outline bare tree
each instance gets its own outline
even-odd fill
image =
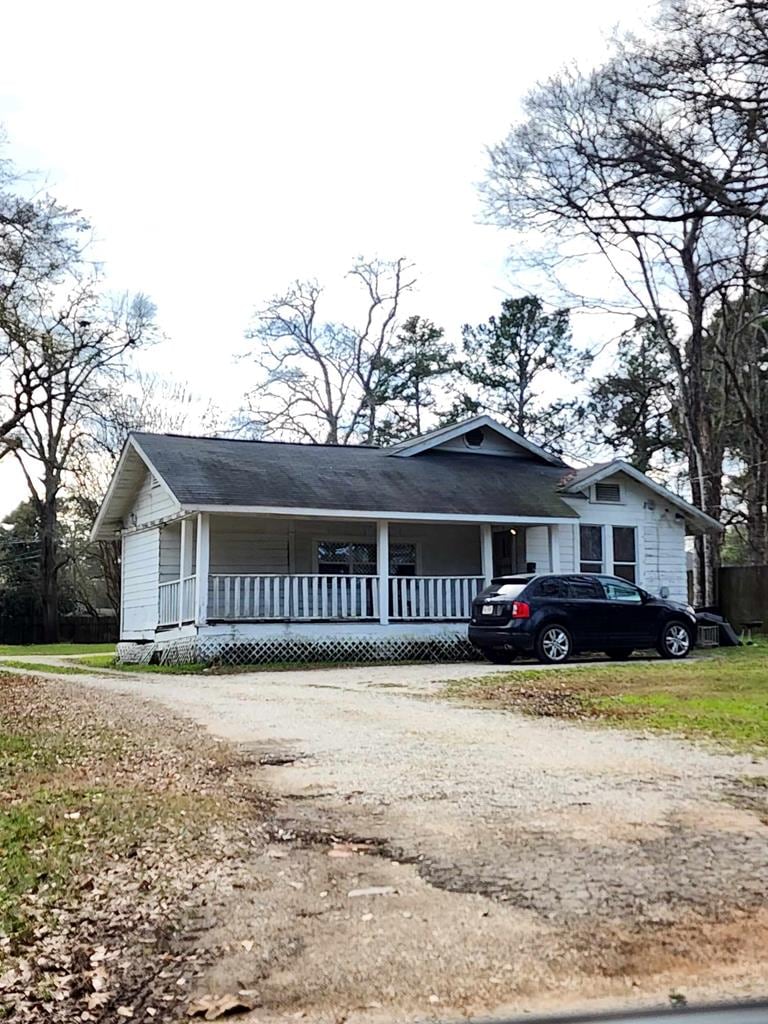
[[[761,42],[765,35],[765,4],[754,2],[712,4],[691,0],[670,0],[651,40],[628,39],[618,45],[613,59],[590,75],[567,70],[533,91],[527,101],[527,118],[493,149],[485,196],[490,216],[499,224],[544,234],[554,245],[542,260],[551,271],[564,260],[571,265],[588,255],[602,258],[622,286],[633,314],[657,323],[673,367],[688,458],[692,496],[698,506],[717,517],[722,507],[722,470],[728,419],[725,367],[718,355],[725,342],[710,331],[716,311],[733,298],[745,276],[752,280],[762,274],[768,255],[768,176],[765,153],[768,64]],[[694,599],[705,604],[715,601],[719,539],[708,535],[699,543]],[[664,324],[678,324],[677,335]]]
[[[45,372],[45,366],[31,341],[28,324],[28,312],[37,305],[40,293],[79,263],[81,256],[79,237],[89,226],[79,213],[61,206],[49,196],[26,196],[23,182],[8,160],[0,160],[0,459],[13,449],[13,432],[35,404],[37,397],[36,385]],[[24,364],[23,379],[18,372],[19,364]]]
[[[92,524],[97,514],[113,472],[130,432],[178,433],[193,430],[208,434],[218,431],[222,416],[213,403],[196,395],[187,384],[142,371],[134,361],[113,365],[105,382],[106,387],[97,406],[88,411],[79,443],[72,453],[71,485],[68,489],[68,507],[81,522]],[[105,583],[107,599],[117,615],[120,609],[120,544],[116,541],[98,541],[95,547],[86,541],[83,530],[75,535],[83,541],[83,555],[96,559]]]
[[[39,288],[37,310],[28,303],[23,324],[25,344],[12,354],[9,371],[16,390],[26,396],[27,413],[18,424],[14,436],[14,453],[23,471],[38,518],[41,548],[41,594],[45,640],[55,641],[58,628],[58,575],[66,560],[60,544],[60,500],[67,476],[72,471],[90,421],[109,392],[111,377],[127,354],[152,337],[154,308],[145,297],[123,298],[107,308],[98,292],[95,275],[72,279],[70,290],[65,295],[60,288]],[[37,380],[29,380],[29,364],[40,368]]]
[[[360,286],[364,305],[360,322],[354,325],[321,319],[318,309],[323,291],[317,282],[297,282],[284,294],[273,299],[265,308],[257,312],[246,336],[255,343],[251,356],[262,377],[247,397],[248,411],[243,418],[246,428],[260,436],[336,444],[371,443],[376,437],[378,412],[383,401],[382,372],[396,336],[401,298],[414,287],[413,268],[402,258],[392,261],[357,259],[348,275]]]

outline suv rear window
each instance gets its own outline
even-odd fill
[[[527,585],[527,581],[523,582],[511,582],[500,584],[494,596],[498,596],[512,600],[516,599],[520,595]]]

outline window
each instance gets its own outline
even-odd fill
[[[568,596],[568,589],[566,584],[562,577],[552,576],[537,580],[532,589],[531,596],[540,597],[565,598]]]
[[[594,572],[598,573],[603,571],[603,527],[581,524],[580,529],[580,571],[584,573]]]
[[[568,591],[568,596],[572,599],[585,599],[590,600],[603,599],[604,595],[596,580],[587,579],[576,577],[567,577]]]
[[[528,584],[528,580],[523,582],[515,583],[504,583],[499,586],[495,596],[503,597],[512,600],[518,598]]]
[[[376,575],[376,545],[372,544],[335,541],[319,541],[317,547],[317,554],[318,572],[322,574],[335,575]]]
[[[595,486],[595,501],[600,502],[621,503],[621,493],[619,484],[609,483],[597,483]]]
[[[639,590],[630,583],[610,578],[611,577],[602,577],[601,581],[605,590],[607,598],[613,601],[620,601],[634,603],[642,603],[642,596]]]
[[[636,530],[632,527],[619,527],[613,526],[613,550],[614,574],[633,583],[636,582]]]
[[[376,553],[376,545],[367,543],[336,541],[320,541],[317,545],[317,564],[319,573],[331,575],[377,575]],[[391,576],[416,576],[416,545],[412,543],[396,543],[390,545],[390,560],[389,571]]]
[[[416,545],[411,543],[396,543],[390,544],[389,555],[389,572],[390,576],[416,576]]]

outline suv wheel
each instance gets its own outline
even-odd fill
[[[493,649],[486,649],[483,653],[488,660],[495,664],[509,664],[515,659],[517,652],[513,650],[509,650],[498,648]]]
[[[605,655],[612,660],[624,661],[629,659],[633,652],[633,648],[613,648],[605,651]]]
[[[678,620],[672,620],[663,626],[657,649],[662,658],[677,659],[686,657],[690,652],[692,645],[691,635],[688,626]]]
[[[542,662],[556,664],[564,662],[569,658],[572,652],[572,640],[569,632],[564,626],[557,624],[551,624],[542,628],[536,639],[535,650],[538,660]]]

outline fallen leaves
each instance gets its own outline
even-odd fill
[[[11,1015],[18,1024],[99,1024],[119,1020],[137,1022],[179,1020],[217,951],[190,940],[196,921],[209,919],[204,890],[206,879],[235,883],[240,864],[265,848],[259,810],[266,806],[262,796],[254,792],[230,748],[202,736],[197,728],[169,712],[149,709],[131,699],[85,691],[61,681],[15,677],[0,689],[0,732],[24,738],[18,746],[26,760],[0,766],[0,787],[14,806],[22,804],[34,787],[48,786],[57,799],[35,815],[41,827],[55,823],[76,846],[77,856],[63,862],[57,875],[35,872],[16,898],[14,909],[24,927],[0,936],[0,1016]],[[205,1008],[209,1020],[255,1006],[255,994],[234,993]],[[250,953],[254,940],[245,939],[242,948]],[[246,826],[239,810],[247,806]],[[0,873],[6,851],[0,849]]]
[[[198,997],[189,1003],[186,1014],[190,1017],[202,1016],[206,1020],[214,1020],[234,1013],[248,1011],[259,1005],[256,994],[247,990],[242,990],[235,994],[227,993],[222,995],[206,994]]]

